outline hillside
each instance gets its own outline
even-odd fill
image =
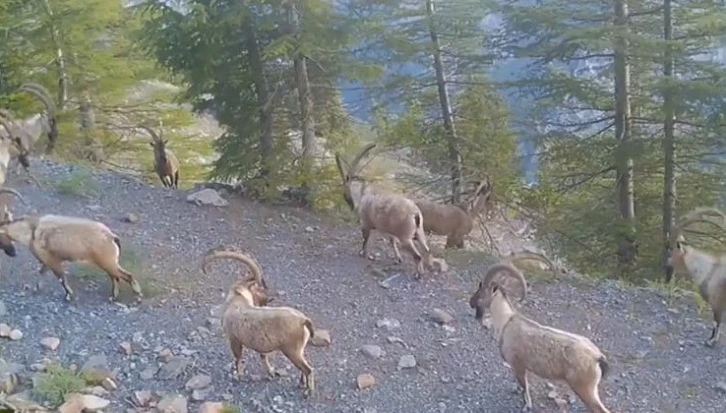
[[[231,199],[228,208],[200,207],[185,201],[186,193],[146,185],[124,175],[98,171],[85,174],[77,167],[33,160],[32,168],[45,187],[33,187],[11,178],[9,186],[19,189],[30,205],[15,204],[16,216],[32,210],[97,218],[107,224],[120,235],[125,267],[137,274],[148,295],[138,307],[108,303],[110,283],[105,275],[73,265],[71,283],[79,297],[75,304],[65,303],[61,286],[46,273],[41,291],[33,291],[39,265],[23,245],[14,259],[2,254],[0,322],[22,331],[20,340],[0,339],[0,384],[6,385],[12,369],[21,380],[14,391],[28,390],[32,397],[34,381],[38,386],[44,359],[81,367],[90,359],[104,358],[109,369],[115,373],[118,389],[102,396],[112,403],[105,411],[154,411],[131,408],[135,392],[148,391],[179,395],[190,411],[197,411],[200,404],[184,386],[194,375],[210,376],[211,385],[194,393],[196,399],[230,402],[245,412],[520,412],[521,402],[512,373],[503,365],[490,331],[476,323],[467,302],[471,290],[491,259],[478,253],[459,253],[448,257],[453,267],[447,274],[416,280],[400,272],[413,270],[411,265],[394,266],[386,243],[376,239],[371,248],[382,257],[372,264],[358,257],[359,228],[291,208],[273,208],[243,199]],[[591,337],[608,355],[613,369],[601,386],[603,402],[614,412],[720,412],[726,400],[724,343],[713,349],[701,345],[710,332],[709,315],[699,315],[691,298],[674,298],[671,302],[656,291],[624,288],[614,283],[530,276],[533,290],[523,310],[540,321]],[[272,304],[295,306],[310,316],[318,329],[330,330],[332,345],[307,348],[308,359],[316,371],[317,395],[309,400],[302,399],[297,372],[282,355],[273,356],[273,364],[288,374],[274,381],[264,379],[258,356],[247,353],[244,378],[239,382],[231,378],[232,357],[213,316],[229,284],[239,276],[237,266],[216,264],[206,277],[199,269],[200,255],[218,245],[235,246],[256,255],[267,281],[280,297]],[[569,412],[584,412],[582,405],[561,385],[553,392],[539,379],[530,379],[537,412],[557,412],[557,403],[569,404]],[[370,372],[377,383],[362,392],[354,388],[357,375]],[[430,314],[438,307],[453,317],[443,327],[431,320]],[[55,352],[44,347],[40,342],[49,336],[60,339]],[[415,359],[415,367],[398,368],[402,357],[410,355]],[[131,213],[139,219],[134,224],[124,221]],[[124,354],[123,343],[130,344],[131,355]],[[129,293],[124,285],[123,296],[128,301]],[[359,349],[368,344],[368,356]]]

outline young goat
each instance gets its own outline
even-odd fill
[[[250,275],[242,280],[232,284],[225,299],[225,306],[222,318],[222,326],[235,360],[235,373],[241,379],[243,368],[243,351],[246,346],[259,354],[264,368],[271,377],[279,376],[270,363],[269,354],[275,351],[281,351],[301,372],[300,382],[305,388],[304,394],[309,397],[314,391],[314,371],[305,358],[304,351],[308,341],[314,336],[314,328],[311,320],[304,313],[289,307],[266,307],[269,300],[268,292],[258,264],[250,255],[235,251],[222,251],[213,249],[206,253],[202,261],[202,271],[207,275],[207,268],[212,259],[229,258],[240,261],[248,267]]]
[[[674,273],[688,276],[698,284],[700,294],[709,304],[713,312],[714,326],[710,337],[703,343],[709,347],[713,347],[719,341],[721,324],[726,318],[726,255],[710,253],[685,244],[682,233],[687,226],[699,222],[709,222],[704,218],[710,215],[720,217],[722,221],[718,224],[723,228],[726,217],[720,210],[713,208],[697,208],[683,217],[680,223],[676,225],[669,237],[667,248],[667,260],[666,264],[667,278],[669,283]]]
[[[367,246],[371,231],[376,230],[387,235],[394,249],[398,262],[402,261],[396,242],[400,243],[413,257],[416,263],[416,276],[420,277],[424,271],[424,259],[414,243],[417,239],[428,256],[430,252],[423,229],[423,217],[420,210],[413,201],[402,195],[390,193],[368,184],[362,176],[358,175],[360,161],[377,145],[369,144],[356,156],[346,170],[343,166],[343,162],[339,154],[335,155],[337,166],[344,183],[344,198],[349,207],[357,213],[360,219],[362,227],[363,243],[359,255],[368,257]],[[436,262],[432,258],[428,258],[427,263]]]
[[[142,296],[141,288],[133,275],[119,265],[120,243],[118,236],[102,223],[88,219],[48,214],[27,216],[0,223],[0,236],[6,236],[12,240],[25,244],[42,265],[40,272],[41,276],[49,269],[58,277],[66,293],[65,298],[71,302],[74,298],[74,293],[68,283],[63,265],[64,261],[92,263],[107,273],[112,283],[112,292],[110,300],[116,300],[119,293],[119,282],[123,280],[129,283],[140,300]]]
[[[178,190],[179,170],[179,161],[171,150],[166,148],[167,140],[163,139],[163,133],[158,134],[148,127],[144,125],[138,125],[138,127],[148,132],[151,136],[153,141],[149,143],[153,147],[154,155],[154,168],[164,187],[172,187]]]
[[[588,338],[539,324],[518,312],[508,297],[504,287],[493,278],[497,273],[504,272],[524,285],[526,283],[523,274],[510,263],[504,262],[491,267],[470,300],[470,306],[476,310],[475,319],[483,321],[485,307],[492,313],[493,330],[502,357],[513,370],[516,378],[523,391],[524,409],[532,409],[532,403],[527,376],[527,372],[531,372],[544,379],[565,381],[584,403],[590,412],[609,413],[608,409],[603,405],[599,397],[598,387],[601,380],[607,373],[609,366],[605,355]],[[522,299],[527,295],[523,292]]]
[[[490,200],[492,193],[490,185],[485,181],[480,184],[475,191],[472,199],[462,205],[446,204],[442,204],[430,201],[420,200],[415,201],[423,216],[423,226],[424,230],[427,234],[431,233],[447,237],[445,248],[464,248],[464,237],[472,231],[475,219],[481,211],[484,205]]]

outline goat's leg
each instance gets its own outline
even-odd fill
[[[401,263],[403,262],[398,246],[398,241],[396,237],[390,236],[389,235],[389,240],[391,244],[394,251],[396,262],[400,264]]]
[[[714,309],[714,326],[712,330],[712,334],[708,340],[706,340],[705,345],[709,347],[714,347],[718,341],[720,337],[720,327],[723,314],[719,309]]]
[[[361,248],[359,252],[359,255],[363,257],[368,257],[367,249],[368,245],[369,237],[370,239],[371,230],[363,226],[362,230],[363,242]]]
[[[526,369],[519,368],[514,366],[513,365],[515,376],[522,390],[524,401],[523,411],[527,411],[532,409],[532,402],[528,382]]]
[[[61,283],[65,291],[65,299],[70,302],[75,298],[75,295],[69,284],[61,261],[46,251],[41,249],[33,248],[30,250],[43,265],[41,268],[41,276],[44,270],[50,269],[54,273]]]
[[[603,404],[599,397],[598,390],[599,379],[594,381],[590,381],[591,384],[576,388],[572,388],[591,413],[611,413]]]
[[[414,244],[412,239],[408,239],[406,240],[401,240],[402,247],[412,255],[416,264],[416,278],[418,278],[425,272],[424,266],[424,262],[422,256]]]
[[[178,189],[179,172],[177,170],[174,175],[174,188],[177,189]]]
[[[260,356],[263,367],[269,376],[274,378],[275,377],[279,377],[280,373],[274,369],[275,368],[271,365],[270,358],[270,354],[268,353],[260,353]]]
[[[230,347],[234,357],[234,371],[236,376],[238,380],[241,380],[243,375],[243,369],[244,365],[243,354],[244,346],[234,340],[230,340]]]
[[[113,285],[112,294],[110,298],[111,301],[115,301],[118,297],[119,291],[119,281],[123,280],[129,284],[139,300],[142,296],[141,288],[134,275],[126,270],[117,263],[117,261],[103,260],[99,260],[97,265],[109,275]]]
[[[304,356],[304,346],[302,346],[292,351],[287,351],[283,350],[283,352],[288,359],[301,371],[300,384],[305,386],[304,396],[309,396],[313,394],[315,389],[314,378],[314,371],[313,369],[306,360]]]

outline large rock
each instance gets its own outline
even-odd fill
[[[89,383],[97,385],[101,385],[105,379],[110,379],[114,380],[115,376],[109,367],[105,355],[98,354],[90,357],[81,368],[80,372],[82,377]]]
[[[90,394],[69,393],[66,397],[66,401],[58,409],[58,413],[75,413],[96,412],[106,408],[110,403],[110,401],[100,397]]]
[[[164,380],[175,379],[182,375],[191,362],[188,358],[180,356],[175,356],[170,359],[169,362],[162,366],[157,373],[157,378]]]
[[[0,393],[5,392],[3,393],[9,394],[13,393],[18,384],[18,375],[23,371],[23,366],[19,364],[15,363],[10,363],[3,361],[5,360],[0,359]]]
[[[212,380],[210,376],[203,374],[198,374],[189,379],[186,383],[185,388],[187,391],[192,390],[198,390],[203,389],[207,387],[211,384]]]
[[[213,206],[222,207],[228,206],[228,201],[222,198],[217,191],[213,189],[207,188],[202,190],[188,195],[186,200],[199,206],[205,205],[209,205]]]
[[[157,410],[161,413],[188,413],[187,401],[186,397],[176,394],[168,395],[162,398],[159,402],[157,406]]]

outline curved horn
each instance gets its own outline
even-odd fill
[[[337,167],[342,179],[343,179],[343,183],[345,184],[347,180],[347,177],[346,170],[343,165],[343,161],[339,153],[335,153],[335,158]]]
[[[543,254],[534,252],[526,251],[519,251],[521,252],[514,253],[506,257],[506,261],[516,265],[517,261],[528,260],[532,260],[537,261],[543,263],[548,266],[551,271],[555,274],[557,274],[557,269],[553,262],[547,257]]]
[[[17,190],[10,188],[0,188],[0,193],[8,193],[13,195],[19,199],[23,204],[27,205],[26,201]]]
[[[261,270],[253,257],[247,254],[241,252],[228,250],[216,250],[212,249],[207,252],[203,258],[202,263],[202,270],[204,274],[207,274],[207,269],[210,262],[217,259],[224,258],[230,258],[241,262],[247,266],[250,270],[251,274],[249,278],[260,284],[264,287],[267,288],[266,284],[261,274]]]
[[[722,229],[726,220],[726,215],[717,208],[707,207],[698,207],[682,217],[680,222],[676,224],[670,236],[669,245],[674,246],[682,234],[686,227],[694,223],[701,222],[712,222],[705,219],[706,216],[716,216],[721,218],[722,222],[718,224]]]
[[[374,148],[378,145],[374,143],[372,143],[365,146],[361,151],[353,160],[350,164],[348,171],[348,175],[355,175],[358,171],[360,161]]]
[[[55,118],[56,112],[56,108],[55,103],[49,92],[47,88],[37,83],[23,83],[18,89],[18,91],[23,91],[33,95],[39,99],[43,103],[45,107],[49,117]]]
[[[522,295],[519,301],[523,301],[527,295],[527,284],[523,273],[512,264],[507,262],[500,262],[489,267],[482,282],[485,288],[489,289],[496,275],[500,272],[504,272],[508,274],[508,276],[518,279],[522,287]]]
[[[136,128],[141,129],[145,131],[150,134],[154,142],[158,142],[162,140],[161,139],[160,137],[154,130],[147,126],[143,124],[140,124],[136,126]]]

